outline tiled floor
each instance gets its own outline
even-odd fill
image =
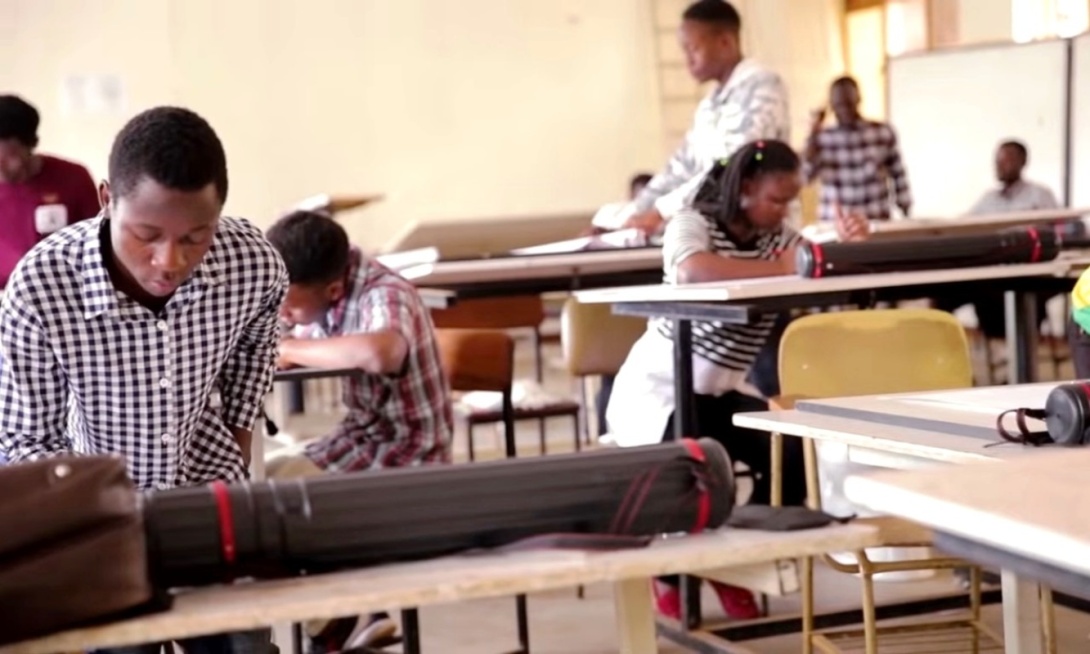
[[[612,597],[609,585],[588,586],[585,599],[578,599],[573,589],[530,596],[532,651],[536,654],[604,654],[616,651]],[[505,598],[431,607],[421,610],[424,651],[430,654],[498,654],[516,649],[514,599]],[[336,394],[328,387],[322,392],[311,392],[307,415],[284,422],[285,431],[302,435],[318,435],[336,420]],[[818,609],[824,611],[859,607],[859,586],[856,579],[821,568],[819,572]],[[1060,654],[1090,652],[1090,616],[1057,608]],[[878,584],[879,602],[951,592],[953,587],[948,577],[943,576],[927,581]],[[547,373],[544,387],[551,392],[571,395],[576,387],[562,371],[555,346],[546,350]],[[785,654],[802,651],[797,634],[743,644],[748,650],[770,654]],[[571,421],[557,418],[549,424],[549,452],[569,451],[572,447]],[[520,423],[517,432],[520,455],[536,454],[538,446],[537,424]],[[500,456],[502,440],[498,430],[480,429],[476,446],[486,456]],[[798,611],[800,598],[796,595],[771,599],[772,616],[789,615]],[[907,648],[882,649],[883,653],[894,654],[941,651],[938,645],[917,643]],[[521,347],[518,359],[519,377],[532,377],[531,360],[527,347]],[[1001,614],[998,606],[985,608],[986,621],[1001,632]],[[705,612],[711,620],[723,619],[714,599],[709,595],[705,601]],[[465,435],[460,431],[456,437],[456,460],[465,459]],[[669,653],[685,651],[663,641],[660,651]]]

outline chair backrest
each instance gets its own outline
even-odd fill
[[[584,304],[571,297],[564,304],[561,316],[561,339],[564,359],[570,374],[577,377],[615,374],[620,368],[634,343],[646,331],[647,319],[613,314],[610,304]]]
[[[501,329],[538,328],[545,319],[544,303],[540,295],[466,299],[460,299],[450,308],[432,310],[431,315],[436,328],[469,329]]]
[[[436,329],[436,336],[442,366],[452,390],[464,392],[477,391],[489,391],[510,394],[514,373],[514,339],[502,330],[492,329]]]
[[[971,387],[973,378],[970,352],[964,329],[950,313],[929,309],[890,309],[834,312],[810,315],[795,320],[786,329],[780,347],[779,367],[781,395],[789,397],[798,396],[814,398],[936,390]]]

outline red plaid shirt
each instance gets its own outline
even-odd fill
[[[413,286],[391,270],[353,250],[345,298],[327,312],[324,324],[312,326],[304,336],[319,337],[371,333],[390,330],[398,331],[410,345],[405,370],[397,375],[362,374],[345,381],[343,397],[347,410],[346,417],[333,433],[306,446],[305,454],[319,467],[326,471],[343,472],[450,462],[453,419],[449,388],[443,372],[430,314]]]

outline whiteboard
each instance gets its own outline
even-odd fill
[[[1073,167],[1072,174],[1072,206],[1090,206],[1090,33],[1073,40],[1074,51],[1073,56],[1074,68],[1072,93],[1073,97],[1072,146]]]
[[[997,145],[1005,139],[1019,139],[1027,145],[1030,155],[1025,178],[1048,185],[1061,200],[1065,170],[1067,83],[1067,41],[1048,41],[1029,44],[977,47],[936,52],[890,59],[888,65],[890,122],[897,132],[914,199],[913,214],[924,216],[952,216],[966,213],[985,191],[995,187],[994,156]]]

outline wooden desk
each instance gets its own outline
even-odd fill
[[[403,607],[413,607],[490,597],[502,597],[601,582],[614,583],[620,651],[626,654],[649,654],[657,651],[650,578],[666,574],[714,570],[869,546],[878,543],[876,530],[866,526],[842,525],[793,533],[729,530],[657,540],[648,548],[609,552],[537,551],[467,555],[316,576],[201,589],[180,593],[172,611],[97,627],[75,630],[0,648],[0,654],[54,654],[264,627],[273,623],[310,620]]]
[[[889,238],[918,238],[928,236],[944,236],[988,233],[1013,227],[1059,223],[1076,219],[1090,215],[1090,208],[1040,210],[997,214],[969,215],[950,218],[913,218],[900,220],[878,221],[871,221],[871,239]],[[832,225],[820,224],[809,230],[820,240],[835,240],[835,230]]]
[[[795,409],[802,412],[869,422],[881,427],[900,427],[938,434],[969,438],[992,444],[1000,439],[996,426],[997,418],[1005,411],[1022,407],[1043,408],[1050,392],[1057,386],[1056,382],[1046,383],[1013,385],[930,392],[890,394],[816,400],[799,400]],[[1033,429],[1044,429],[1043,423],[1030,419]]]
[[[922,393],[894,394],[798,402],[796,410],[738,414],[734,421],[736,425],[789,435],[841,443],[863,450],[915,457],[937,463],[956,464],[1004,463],[982,468],[963,467],[953,472],[947,467],[924,476],[928,479],[948,479],[950,484],[960,485],[964,474],[983,474],[969,471],[993,468],[1000,475],[1012,465],[1041,452],[1060,448],[1033,448],[1001,441],[995,431],[995,418],[1007,408],[1044,407],[1044,399],[1055,384],[1032,384]],[[1011,652],[1039,652],[1029,645],[1037,642],[1040,632],[1037,584],[1019,581],[1018,576],[1009,571],[1004,574],[1003,589],[1005,640],[1022,649],[1007,649]],[[940,526],[899,510],[893,511],[868,499],[868,490],[858,490],[863,478],[853,478],[848,481],[858,489],[848,493],[848,498],[877,510],[889,512],[932,526]],[[1022,492],[1022,483],[1007,472],[1008,485],[981,491],[993,493],[997,502],[1005,502]],[[972,556],[946,536],[936,538],[936,546],[952,554],[987,563],[995,563],[976,554]],[[1085,601],[1057,594],[1058,603],[1082,610],[1087,609]],[[1068,492],[1077,492],[1081,484],[1067,485]],[[1070,455],[1072,451],[1065,448],[1059,456]],[[1078,594],[1086,596],[1085,586]]]
[[[574,253],[509,256],[443,261],[406,266],[398,272],[416,286],[445,288],[456,292],[458,297],[478,297],[532,294],[653,282],[662,280],[662,251],[656,247],[643,247],[607,250],[596,250]]]
[[[961,464],[1000,460],[1023,453],[1025,447],[1009,443],[990,445],[999,439],[984,439],[881,424],[869,421],[795,410],[739,413],[733,422],[738,426],[776,433],[848,445],[851,460],[874,460],[870,452],[879,452],[901,458],[914,458],[933,463]]]
[[[954,555],[1003,569],[1004,627],[1008,653],[1040,653],[1040,621],[1035,584],[1018,581],[1024,579],[1042,582],[1053,588],[1085,596],[1090,588],[1090,504],[1082,501],[1090,498],[1086,490],[1087,471],[1090,467],[1090,449],[1039,450],[1001,465],[965,466],[952,475],[947,471],[884,473],[848,479],[845,493],[855,502],[935,528],[937,547]]]
[[[1008,343],[1012,376],[1014,381],[1031,381],[1035,373],[1037,336],[1035,290],[1042,289],[1057,291],[1071,288],[1070,269],[1086,264],[1083,258],[1066,258],[1044,263],[845,276],[816,279],[784,276],[683,285],[660,284],[622,288],[580,291],[575,294],[580,302],[613,304],[616,314],[675,319],[675,391],[678,402],[676,433],[693,434],[694,421],[691,411],[691,320],[707,320],[744,325],[764,313],[802,308],[854,304],[867,305],[879,300],[892,300],[941,294],[945,290],[1003,289],[1008,291]]]

